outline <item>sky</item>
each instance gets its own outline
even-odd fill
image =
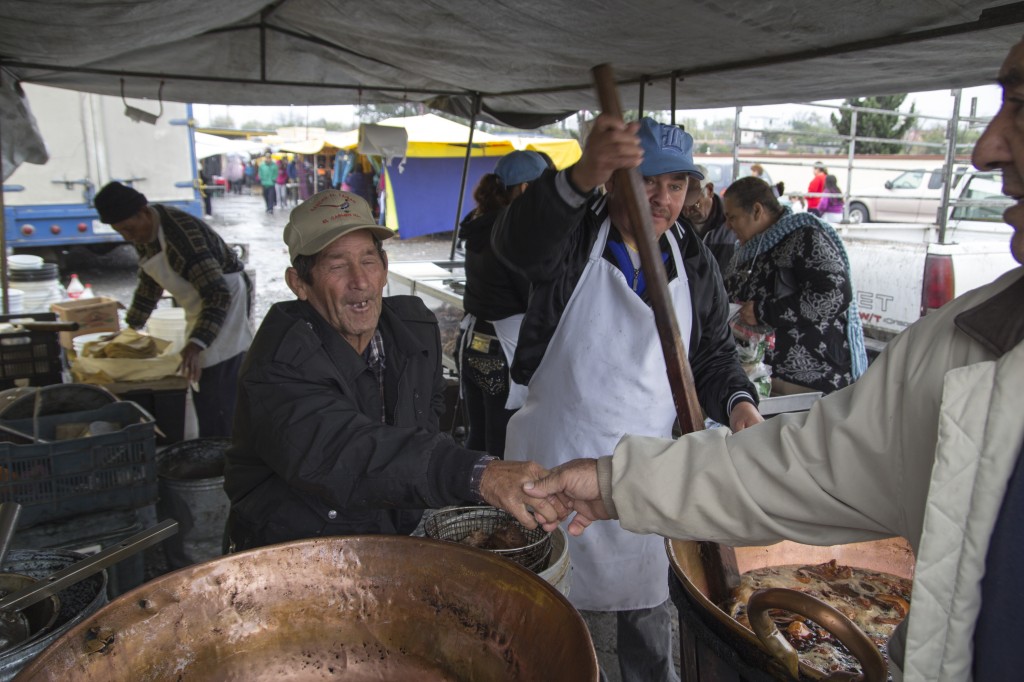
[[[350,105],[338,106],[290,106],[264,107],[193,104],[193,115],[200,126],[209,125],[213,118],[229,115],[237,127],[251,121],[259,121],[269,124],[279,123],[290,116],[300,121],[307,119],[312,122],[323,119],[340,123],[347,128],[355,128],[359,122],[355,120],[355,107]],[[949,117],[952,112],[953,98],[948,90],[910,93],[902,109],[907,110],[912,102],[916,102],[916,112],[920,114]],[[744,107],[746,117],[756,117],[781,123],[808,112],[813,112],[827,118],[830,110],[819,107],[790,104]],[[990,117],[997,113],[1001,100],[1001,88],[994,84],[963,89],[961,114],[966,115],[969,111],[971,97],[977,97],[977,116]],[[696,118],[700,123],[734,117],[734,108],[684,110],[677,112],[677,119]],[[829,100],[822,103],[839,105],[843,100]]]

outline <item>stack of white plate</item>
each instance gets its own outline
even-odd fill
[[[63,300],[63,294],[59,281],[59,272],[56,264],[46,263],[38,256],[18,254],[7,257],[10,265],[9,278],[10,283],[24,292],[23,308],[24,312],[48,311],[51,304]]]
[[[8,288],[5,293],[9,314],[20,313],[25,312],[24,301],[24,291],[20,290],[20,289]]]
[[[8,265],[13,270],[22,270],[37,269],[43,266],[44,260],[38,256],[23,254],[8,255]]]

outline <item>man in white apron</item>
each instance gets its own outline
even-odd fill
[[[521,330],[511,376],[530,388],[525,405],[509,422],[505,459],[533,459],[550,468],[584,452],[609,453],[625,432],[670,437],[676,414],[637,248],[638,230],[629,224],[624,204],[609,182],[614,169],[641,166],[651,213],[669,280],[669,290],[693,369],[702,406],[711,417],[738,430],[759,422],[754,389],[740,367],[727,323],[727,300],[713,256],[694,235],[686,234],[676,223],[691,178],[701,178],[692,160],[692,138],[680,129],[644,119],[641,126],[602,115],[596,120],[580,162],[566,171],[543,176],[510,206],[495,226],[494,245],[501,256],[530,279],[533,289]],[[570,599],[580,610],[617,611],[619,665],[624,681],[677,680],[671,653],[671,630],[667,583],[668,563],[661,538],[629,534],[614,524],[605,524],[569,541],[574,572]],[[594,196],[593,189],[609,183],[607,197]]]
[[[166,290],[186,312],[186,343],[181,352],[181,375],[198,388],[193,397],[201,437],[230,437],[237,391],[237,378],[244,354],[252,339],[249,323],[249,291],[243,265],[233,250],[204,221],[173,207],[147,203],[145,195],[130,187],[112,181],[97,194],[94,203],[100,218],[135,246],[140,262],[139,282],[126,317],[127,326],[137,329],[144,325]]]

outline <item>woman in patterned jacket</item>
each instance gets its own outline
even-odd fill
[[[861,375],[867,366],[862,330],[855,302],[848,258],[839,236],[829,224],[808,213],[795,214],[780,205],[770,186],[756,177],[746,177],[730,185],[724,196],[725,218],[738,237],[739,245],[725,273],[725,284],[731,298],[740,304],[739,319],[749,325],[768,325],[775,329],[775,347],[765,359],[772,367],[774,393],[782,394],[812,391],[832,392],[848,385]]]

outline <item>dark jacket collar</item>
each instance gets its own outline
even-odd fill
[[[1024,340],[1024,276],[1019,276],[1010,286],[978,305],[957,315],[955,319],[955,326],[998,356],[1001,356],[1019,344]]]

